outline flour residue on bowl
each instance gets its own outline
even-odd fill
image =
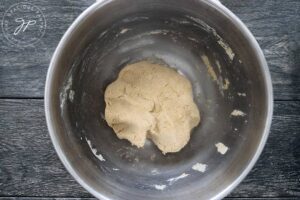
[[[168,179],[167,182],[169,182],[169,185],[171,185],[178,181],[179,180],[187,177],[188,176],[190,175],[188,174],[184,173],[179,176]]]
[[[101,154],[97,154],[97,149],[92,147],[92,145],[91,141],[86,138],[85,138],[92,152],[99,160],[103,162],[104,161],[106,161],[102,155]]]
[[[227,90],[229,87],[230,83],[228,79],[226,78],[225,77],[224,84],[223,83],[222,87],[223,90]]]
[[[219,45],[223,48],[230,59],[232,62],[233,60],[233,59],[235,55],[235,54],[227,42],[225,42],[223,38],[217,33],[215,29],[211,28],[211,30],[213,34],[218,40],[219,41],[217,41]]]
[[[192,168],[193,170],[204,173],[206,171],[207,165],[205,164],[199,163],[197,163],[193,165]]]
[[[214,145],[216,146],[218,152],[223,155],[226,154],[226,153],[229,149],[227,146],[220,142]]]
[[[219,71],[221,74],[222,70],[221,65],[219,61],[217,60],[216,59],[216,64]]]
[[[162,29],[160,30],[155,30],[144,33],[144,35],[158,35],[163,34],[161,35],[166,35],[171,31]]]
[[[120,33],[121,34],[123,34],[129,31],[130,30],[132,29],[125,28],[121,30]]]
[[[177,73],[185,77],[187,77],[185,75],[181,70],[177,69],[177,71],[176,69]]]
[[[212,79],[213,81],[217,81],[217,76],[207,56],[205,55],[203,55],[201,56],[202,60],[207,68],[208,73]]]
[[[70,77],[68,78],[66,83],[65,83],[63,88],[61,92],[60,93],[60,108],[63,109],[65,105],[66,101],[68,97],[70,98],[70,95],[69,97],[70,93],[68,96],[68,92],[70,91],[72,84],[73,79],[72,76],[68,76]],[[72,95],[71,93],[71,96],[72,97],[75,97],[73,96]],[[70,99],[70,101],[73,101],[73,98],[72,100]],[[75,92],[74,93],[75,95]]]
[[[155,189],[159,190],[163,190],[168,186],[164,185],[154,185]]]
[[[224,81],[223,78],[221,75],[218,77],[209,59],[206,55],[202,55],[201,58],[207,69],[207,71],[212,80],[216,82],[220,89],[220,91],[223,95],[223,91],[229,89],[230,81],[229,82],[228,78],[224,78]],[[220,61],[216,61],[216,64],[220,73],[221,73],[221,66],[219,62]]]
[[[192,41],[196,43],[198,43],[200,42],[196,39],[192,37],[187,37],[187,40],[188,38],[191,42]]]
[[[105,116],[101,111],[100,116],[103,121],[106,121]]]
[[[152,170],[151,171],[152,176],[153,175],[157,175],[161,173],[157,170],[159,169],[154,169]]]
[[[243,111],[235,109],[235,110],[232,111],[231,116],[237,116],[235,117],[241,116],[245,116],[246,115]]]
[[[217,39],[218,44],[223,48],[231,61],[233,61],[235,54],[227,42],[225,42],[223,38],[217,33],[215,29],[214,29],[208,25],[203,21],[201,19],[186,15],[188,16],[185,17],[187,17],[195,22],[201,26],[201,28],[208,32],[212,33]]]
[[[246,93],[237,93],[238,96],[246,97]]]
[[[74,101],[75,91],[74,90],[70,90],[69,93],[69,99],[72,103]]]
[[[218,44],[223,48],[230,59],[232,61],[235,55],[229,45],[225,42],[224,41],[219,35],[218,40]]]

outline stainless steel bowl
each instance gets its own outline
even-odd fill
[[[79,16],[64,35],[53,56],[48,73],[45,92],[45,106],[48,129],[55,148],[65,167],[82,186],[97,198],[118,200],[165,199],[220,199],[238,185],[251,169],[261,153],[267,138],[271,122],[273,104],[270,74],[263,54],[252,34],[238,18],[217,1],[198,0],[108,0],[95,3]],[[105,121],[103,114],[105,107],[103,95],[106,87],[115,78],[124,65],[148,58],[156,62],[164,62],[180,71],[192,81],[195,101],[201,111],[202,120],[200,125],[194,129],[189,144],[181,152],[164,155],[149,141],[143,149],[138,149],[125,140],[119,140]],[[221,142],[230,149],[223,155],[218,152],[215,144]],[[205,173],[191,169],[197,163],[207,164]]]

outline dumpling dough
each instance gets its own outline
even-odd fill
[[[194,102],[191,84],[185,77],[179,74],[173,69],[164,65],[154,64],[147,61],[142,61],[137,63],[131,64],[122,69],[118,76],[117,80],[112,83],[106,88],[105,95],[105,100],[106,104],[105,115],[106,120],[109,126],[112,127],[118,138],[122,139],[126,139],[134,145],[138,147],[143,147],[147,138],[152,140],[163,153],[176,152],[180,151],[189,141],[191,129],[198,125],[200,121],[200,116],[198,108]]]

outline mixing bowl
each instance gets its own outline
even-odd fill
[[[53,56],[48,73],[45,92],[45,106],[48,129],[55,148],[62,162],[75,179],[87,190],[96,197],[100,199],[128,200],[155,199],[173,200],[178,199],[220,199],[236,187],[251,169],[261,153],[269,132],[273,108],[271,80],[265,58],[255,39],[240,20],[219,2],[207,0],[108,0],[95,3],[77,18],[62,38]],[[138,149],[127,141],[118,139],[113,131],[106,123],[104,113],[105,108],[104,93],[106,86],[117,78],[118,73],[125,65],[147,59],[153,62],[162,62],[177,70],[191,81],[193,87],[194,99],[200,110],[201,122],[192,132],[190,141],[180,152],[163,155],[151,141],[147,141],[143,148]]]

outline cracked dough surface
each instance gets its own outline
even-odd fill
[[[190,81],[183,76],[179,74],[173,69],[164,65],[154,64],[147,61],[141,61],[141,62],[130,64],[121,70],[116,81],[112,82],[106,89],[105,94],[105,103],[106,101],[105,116],[108,126],[112,127],[118,138],[130,141],[132,145],[139,147],[143,147],[147,138],[152,140],[163,153],[176,152],[180,151],[189,141],[192,128],[198,125],[200,121],[200,116],[198,108],[193,100],[192,87]]]

